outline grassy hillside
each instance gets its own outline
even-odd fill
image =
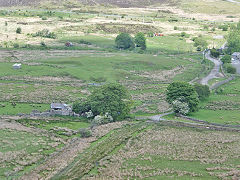
[[[113,0],[77,0],[73,1],[71,0],[69,4],[76,3],[78,3],[90,5],[96,5],[100,4],[117,6],[120,7],[142,7],[151,5],[157,3],[171,3],[174,1],[170,0],[147,0],[149,1],[141,0],[121,0],[117,1]],[[48,0],[11,0],[7,1],[3,0],[0,0],[0,6],[15,6],[30,5],[34,5],[40,2],[40,3],[45,1],[46,2]],[[57,4],[60,3],[66,3],[66,1],[62,1],[62,2],[58,0],[49,0]]]

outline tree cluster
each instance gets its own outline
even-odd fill
[[[129,116],[130,111],[131,107],[131,103],[130,96],[127,90],[124,86],[114,83],[110,83],[112,84],[107,84],[95,89],[91,95],[87,97],[85,101],[74,103],[73,107],[73,111],[79,114],[83,114],[88,112],[91,110],[92,114],[93,112],[93,117],[100,116],[104,116],[106,120],[107,118],[111,120],[110,115],[113,119],[113,121],[122,120],[127,117]],[[100,117],[95,121],[100,121]]]
[[[146,39],[144,34],[140,32],[136,34],[134,38],[130,35],[127,33],[122,33],[117,36],[115,40],[116,47],[119,49],[130,49],[130,50],[135,48],[136,47],[140,47],[142,51],[143,50],[147,49],[146,48]]]

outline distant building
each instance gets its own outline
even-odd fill
[[[234,52],[232,55],[232,62],[236,62],[240,61],[240,52]]]
[[[17,63],[13,65],[13,69],[21,69],[22,64],[21,66],[21,64],[17,64]]]
[[[51,115],[56,115],[71,116],[73,114],[72,109],[69,105],[60,103],[52,103],[51,105],[51,109],[50,111]]]

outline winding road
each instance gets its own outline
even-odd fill
[[[221,72],[220,74],[220,70],[222,63],[219,59],[213,58],[211,57],[210,52],[211,51],[207,51],[207,54],[206,52],[205,57],[209,60],[214,63],[214,67],[209,74],[200,81],[200,84],[204,85],[208,85],[208,81],[210,81],[212,79],[219,77],[224,77],[224,76]]]
[[[210,52],[210,50],[209,50],[205,53],[205,57],[209,60],[214,63],[214,67],[208,75],[202,79],[201,78],[200,84],[204,85],[208,85],[208,81],[210,81],[212,79],[220,77],[224,77],[224,76],[220,71],[221,65],[222,67],[222,61],[221,63],[220,59],[215,58],[211,57]],[[167,120],[162,117],[169,115],[174,113],[172,112],[167,112],[169,113],[165,113],[157,115],[145,117],[141,117],[137,119],[146,119],[146,118],[152,121],[162,121]],[[221,47],[224,48],[226,44],[226,43]]]

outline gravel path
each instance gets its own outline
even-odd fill
[[[220,68],[222,64],[222,63],[219,59],[213,58],[210,56],[210,51],[208,51],[205,56],[206,56],[206,58],[214,63],[214,67],[208,76],[204,77],[200,82],[200,84],[204,85],[208,85],[208,81],[210,81],[212,79],[220,77],[224,77],[225,76],[221,73],[220,72]]]

